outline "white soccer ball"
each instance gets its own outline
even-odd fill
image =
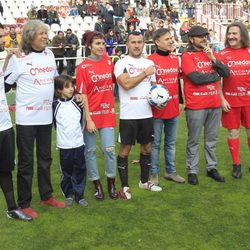
[[[170,98],[169,92],[167,88],[163,85],[157,84],[154,85],[153,84],[147,96],[147,97],[149,104],[155,107],[159,108],[163,108],[168,102]]]

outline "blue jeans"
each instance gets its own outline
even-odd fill
[[[159,173],[160,169],[159,165],[160,151],[161,141],[163,128],[164,130],[164,146],[165,166],[166,172],[171,173],[172,173],[176,172],[175,163],[175,144],[178,127],[179,117],[173,117],[175,118],[167,119],[154,119],[154,141],[152,145],[151,160],[151,167],[150,172],[153,173]]]
[[[114,128],[112,127],[108,127],[106,128],[102,128],[98,129],[101,141],[103,156],[104,154],[105,166],[105,174],[107,177],[114,178],[116,175],[116,164],[115,149],[114,132]],[[96,143],[96,134],[94,133],[89,133],[89,132],[85,130],[84,133],[84,139],[86,144],[85,147],[85,158],[88,176],[89,180],[93,180],[92,181],[100,179],[100,177],[97,165],[97,157],[96,152],[97,148]]]

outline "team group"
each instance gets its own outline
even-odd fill
[[[195,185],[199,183],[197,176],[199,157],[199,144],[202,128],[204,128],[204,152],[206,163],[207,176],[219,182],[226,181],[217,171],[216,146],[220,122],[228,131],[228,144],[233,160],[232,175],[235,179],[242,178],[239,154],[239,134],[241,125],[246,128],[250,149],[250,93],[250,57],[249,36],[244,24],[237,22],[231,24],[226,28],[225,49],[215,54],[209,46],[207,39],[208,31],[200,26],[193,26],[190,30],[187,50],[183,53],[180,67],[178,58],[174,53],[175,43],[169,30],[163,28],[154,32],[154,42],[158,50],[146,59],[142,55],[144,44],[143,35],[136,31],[129,33],[127,41],[128,54],[114,65],[105,52],[105,39],[102,33],[92,32],[87,33],[86,45],[90,50],[90,56],[78,65],[76,73],[76,88],[71,77],[67,75],[58,75],[53,53],[47,48],[48,32],[46,25],[39,20],[26,22],[19,51],[10,51],[5,60],[0,85],[0,184],[8,206],[7,217],[31,221],[39,216],[31,206],[32,192],[32,181],[34,169],[34,144],[36,143],[37,172],[39,192],[42,204],[60,208],[72,205],[74,201],[85,208],[89,204],[84,198],[86,175],[94,183],[96,200],[104,200],[104,194],[98,170],[96,136],[100,134],[109,198],[116,200],[119,196],[124,200],[129,200],[132,196],[128,181],[128,156],[134,143],[140,143],[140,157],[139,162],[141,170],[139,184],[139,188],[157,192],[163,191],[159,184],[159,161],[162,132],[164,131],[165,178],[180,183],[186,182],[184,178],[177,174],[175,164],[175,143],[178,127],[179,116],[184,109],[180,76],[181,71],[184,84],[183,91],[185,98],[185,113],[188,131],[186,150],[186,165],[189,184]],[[58,201],[52,194],[50,171],[52,162],[51,153],[51,143],[52,123],[55,125],[62,173],[61,188],[65,197],[65,202]],[[14,134],[6,100],[5,93],[16,84],[16,138],[18,153],[17,180],[18,206],[15,201],[13,188],[12,173],[15,163],[15,150]],[[151,86],[156,83],[166,85],[171,97],[166,106],[161,109],[149,106],[146,96]],[[120,144],[118,156],[115,155],[115,136],[116,116],[114,104],[113,85],[115,81],[119,87],[120,118],[118,140]],[[120,176],[121,188],[117,191],[115,186],[116,168]],[[4,29],[0,26],[0,48],[4,49]]]

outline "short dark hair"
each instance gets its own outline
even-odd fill
[[[119,47],[119,46],[115,48],[115,53],[122,52],[123,52],[123,51],[122,47]]]
[[[63,75],[60,75],[54,78],[54,84],[55,96],[58,98],[62,97],[61,96],[59,90],[63,91],[64,87],[68,87],[71,83],[73,86],[73,78],[71,76],[62,74]]]
[[[86,35],[86,45],[87,47],[91,46],[94,40],[99,39],[103,39],[105,42],[105,36],[104,34],[100,32],[95,31],[91,32],[93,31],[89,32],[87,32]]]
[[[127,42],[129,39],[129,37],[133,35],[134,36],[141,36],[139,35],[143,36],[142,33],[138,31],[133,31],[129,33],[127,37]],[[144,38],[145,37],[143,37],[143,38]]]
[[[168,33],[171,33],[169,29],[165,28],[161,28],[153,32],[153,40],[154,42],[158,39],[164,35]]]
[[[248,47],[249,43],[249,35],[246,27],[243,23],[239,22],[234,22],[227,26],[225,40],[225,47],[230,47],[227,36],[228,36],[229,29],[232,27],[239,27],[241,34],[241,40],[242,46],[240,47],[244,48]]]

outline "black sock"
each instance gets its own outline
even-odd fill
[[[149,179],[149,175],[150,167],[151,162],[150,155],[146,155],[140,154],[140,158],[141,174],[141,181],[142,183],[146,183]]]
[[[0,175],[0,185],[4,194],[6,201],[8,209],[8,211],[9,211],[13,210],[17,208],[16,201],[15,203],[14,191],[12,177],[12,173],[10,172],[1,172]]]
[[[118,170],[121,182],[121,186],[124,187],[128,187],[128,157],[123,158],[118,155],[117,160],[117,162]]]

